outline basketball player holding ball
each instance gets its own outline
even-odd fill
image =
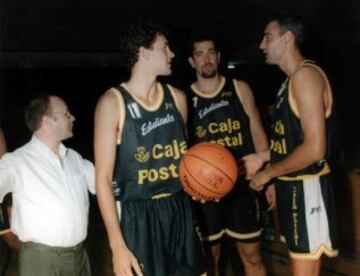
[[[268,150],[268,144],[265,132],[261,124],[260,117],[253,98],[251,89],[245,82],[232,79],[228,79],[218,74],[218,66],[220,59],[220,53],[217,49],[213,38],[205,36],[194,36],[191,42],[191,54],[188,60],[190,64],[195,70],[197,79],[187,92],[189,112],[189,138],[192,145],[207,141],[211,141],[226,147],[238,161],[244,156],[250,153]],[[259,243],[262,231],[260,220],[259,204],[256,193],[249,188],[243,174],[239,171],[238,180],[231,192],[218,202],[197,203],[195,208],[199,213],[199,221],[204,240],[208,243],[212,255],[215,275],[219,275],[220,240],[226,234],[235,241],[237,250],[241,258],[247,276],[254,275],[261,276],[267,274],[261,257]]]
[[[113,269],[116,276],[140,275],[151,276],[185,275],[198,276],[203,272],[203,260],[199,234],[195,227],[194,218],[189,198],[184,194],[178,175],[179,160],[186,150],[183,121],[186,121],[187,107],[184,93],[176,88],[157,82],[157,76],[171,74],[171,61],[175,54],[170,49],[163,27],[145,22],[139,22],[128,29],[122,38],[124,54],[130,74],[130,80],[110,89],[98,101],[95,116],[95,154],[97,197],[106,228],[113,257]]]

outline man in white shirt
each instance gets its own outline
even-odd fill
[[[22,243],[20,248],[19,263],[20,275],[32,276],[71,275],[90,275],[90,267],[87,254],[81,243],[86,239],[87,232],[89,203],[88,192],[95,193],[93,164],[80,156],[76,151],[66,148],[61,142],[73,136],[72,130],[75,119],[68,109],[64,101],[60,97],[43,95],[31,101],[25,112],[26,124],[33,134],[31,140],[26,144],[12,153],[5,154],[0,161],[0,203],[6,194],[12,192],[13,196],[13,205],[11,221],[11,229],[19,238]]]

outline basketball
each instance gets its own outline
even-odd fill
[[[186,192],[193,197],[200,200],[212,201],[224,197],[233,187],[236,181],[238,172],[236,161],[231,153],[224,147],[215,143],[205,142],[191,147],[182,158],[179,169],[180,180]]]

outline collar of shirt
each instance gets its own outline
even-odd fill
[[[33,135],[29,143],[32,148],[42,154],[47,155],[44,157],[58,158],[58,157],[50,148],[34,135]],[[59,152],[60,158],[64,160],[68,151],[64,144],[60,143],[59,146]]]

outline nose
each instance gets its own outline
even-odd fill
[[[70,114],[70,121],[73,122],[77,119],[73,116],[75,115]]]
[[[170,59],[174,58],[175,56],[174,52],[169,48],[168,49],[168,55]]]
[[[265,38],[263,38],[259,46],[259,49],[264,50],[265,48]]]

